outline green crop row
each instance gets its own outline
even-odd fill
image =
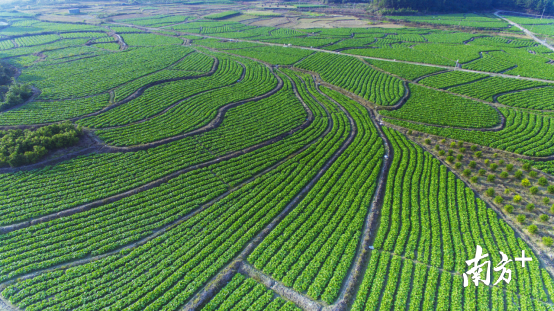
[[[330,83],[348,90],[376,104],[385,106],[394,104],[401,98],[405,91],[401,80],[373,69],[369,66],[356,58],[345,56],[323,53],[315,53],[302,61],[296,65],[299,68],[313,71],[319,74],[322,79]]]
[[[203,311],[226,310],[236,309],[239,310],[249,310],[256,311],[260,310],[299,311],[301,310],[292,303],[287,301],[280,297],[274,297],[274,292],[263,285],[250,278],[247,278],[240,274],[236,274],[231,281],[212,298],[202,309]]]
[[[244,79],[239,82],[220,88],[214,89],[179,103],[163,113],[141,123],[131,124],[120,128],[101,130],[95,132],[99,137],[112,144],[119,145],[135,145],[150,142],[180,134],[202,126],[214,118],[219,108],[225,105],[265,94],[277,86],[278,81],[267,67],[258,63],[246,59],[240,61],[245,64],[246,70]],[[237,79],[240,79],[240,71],[233,70],[233,74],[238,74]],[[163,86],[156,89],[152,92],[163,90]],[[180,94],[173,94],[169,93],[168,96],[173,97]],[[168,102],[160,102],[160,104],[168,105]]]
[[[380,113],[386,116],[423,123],[447,126],[475,128],[482,128],[493,127],[498,124],[500,120],[498,114],[493,107],[483,103],[427,88],[414,84],[409,84],[410,92],[410,96],[404,105],[398,109],[389,111],[381,109]]]
[[[506,118],[506,125],[502,130],[498,131],[485,132],[479,131],[471,131],[460,129],[428,126],[395,119],[387,119],[386,121],[396,125],[436,135],[483,145],[526,155],[543,157],[554,154],[554,141],[552,137],[554,130],[551,116],[543,116],[517,110],[505,108],[499,108]]]

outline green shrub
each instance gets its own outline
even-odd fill
[[[465,153],[466,149],[467,148],[462,147],[461,149],[460,147],[460,152],[463,153]]]
[[[487,177],[487,181],[490,182],[494,182],[495,180],[495,175],[493,174],[489,174]]]
[[[532,226],[531,224],[528,228],[528,231],[533,234],[534,234],[538,231],[538,227],[537,226],[533,224]]]
[[[493,158],[497,158],[498,157],[498,153],[494,153],[493,156]]]
[[[463,159],[463,155],[461,154],[457,154],[456,157],[457,160],[460,161]]]
[[[550,209],[550,213],[554,214],[554,204],[553,204]]]
[[[531,168],[531,164],[529,163],[524,163],[523,165],[523,169],[529,171]]]
[[[521,185],[525,187],[530,187],[531,185],[530,181],[526,178],[521,181]]]
[[[530,177],[535,178],[536,178],[538,174],[537,173],[536,171],[530,171],[529,174]]]
[[[452,149],[449,149],[448,151],[448,155],[451,156],[453,156],[454,152]]]
[[[504,165],[505,164],[505,160],[499,160],[499,165]]]
[[[515,195],[513,199],[514,202],[518,203],[522,201],[522,197],[519,195]]]
[[[550,203],[550,199],[548,197],[544,197],[543,199],[543,203],[545,204],[549,204]]]
[[[540,220],[544,222],[545,222],[549,220],[549,216],[545,214],[541,214],[539,217]]]
[[[525,210],[532,211],[535,209],[535,205],[532,203],[528,203],[525,208],[527,209]]]
[[[487,165],[489,165],[490,161],[489,159],[485,159],[484,163]]]
[[[458,162],[455,163],[455,168],[458,169],[460,169],[462,167],[462,163]]]
[[[447,162],[452,163],[454,162],[454,157],[452,156],[448,156],[446,159]]]
[[[473,176],[470,178],[470,182],[475,184],[476,183],[479,181],[479,177],[477,176]]]
[[[439,152],[439,156],[444,156],[445,155],[445,151],[444,150],[440,150]]]
[[[468,177],[471,175],[471,171],[470,169],[466,169],[462,172],[463,176]]]
[[[428,138],[423,141],[427,144],[431,144],[431,140]]]
[[[410,129],[408,132],[408,135],[412,135],[413,133],[412,129],[411,131]]]
[[[503,172],[500,173],[500,177],[503,178],[508,178],[509,176],[508,172],[503,171]]]
[[[495,163],[491,163],[493,164],[490,164],[490,169],[491,171],[495,171],[498,167],[499,166]]]
[[[491,187],[487,189],[485,193],[486,193],[487,196],[492,197],[493,197],[495,193],[494,188]]]
[[[482,156],[482,151],[478,151],[474,153],[474,156],[477,158],[481,158]]]
[[[553,245],[554,241],[554,239],[553,238],[548,236],[544,236],[543,238],[542,236],[542,241],[545,246],[549,247]]]
[[[480,176],[484,176],[486,172],[484,169],[480,169],[478,172]]]
[[[519,170],[515,172],[514,175],[517,179],[521,179],[523,176],[523,172],[520,170]]]
[[[456,146],[456,142],[451,142],[450,146],[451,148],[455,148]]]
[[[514,165],[512,164],[508,164],[506,167],[506,171],[510,172],[511,171],[513,170]]]
[[[478,145],[473,145],[469,148],[473,151],[476,151],[478,147],[476,146]]]
[[[548,193],[553,194],[554,194],[554,185],[551,185],[547,187],[547,189]]]
[[[533,194],[537,194],[539,190],[538,187],[534,187],[536,186],[530,188],[530,193]]]
[[[538,184],[541,186],[547,186],[548,184],[548,182],[546,178],[544,177],[542,177],[538,179]]]
[[[498,204],[502,204],[504,201],[503,197],[499,196],[496,196],[494,200],[494,202]]]
[[[514,209],[514,206],[512,205],[505,205],[504,209],[507,211],[505,212],[512,213]]]
[[[463,147],[463,144],[465,144],[461,141],[460,140],[457,144],[459,148]]]
[[[440,149],[440,147],[437,143],[437,145],[435,145],[434,149],[437,151],[441,150]]]
[[[516,218],[519,223],[523,224],[525,222],[526,216],[522,214],[519,214]]]
[[[471,161],[469,164],[470,169],[471,168],[475,168],[476,166],[476,162],[475,161]]]

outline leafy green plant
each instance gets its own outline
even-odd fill
[[[525,208],[527,209],[525,210],[532,211],[535,209],[535,205],[532,203],[528,203]]]
[[[514,208],[514,206],[512,205],[505,205],[505,207],[504,208],[506,212],[511,213],[513,212]]]
[[[533,234],[537,233],[538,229],[538,227],[537,226],[533,224],[534,225],[530,225],[528,228],[528,231]]]
[[[526,218],[526,216],[522,214],[519,214],[516,218],[517,221],[522,224],[525,222]]]

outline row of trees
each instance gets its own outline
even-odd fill
[[[75,145],[79,141],[79,137],[82,133],[81,127],[76,127],[68,121],[63,123],[53,124],[39,128],[34,131],[17,129],[14,130],[0,131],[0,167],[7,166],[19,166],[27,164],[35,163],[47,154],[49,150]]]
[[[520,11],[523,10],[540,13],[544,12],[554,14],[554,0],[466,0],[462,1],[456,0],[321,0],[325,3],[335,3],[362,2],[371,3],[374,8],[382,8],[402,10],[411,9],[417,10],[421,12],[430,11],[434,12],[443,11],[448,11],[487,10],[497,8],[516,10]]]

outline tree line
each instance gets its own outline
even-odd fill
[[[497,9],[524,11],[539,13],[554,14],[554,0],[465,0],[461,1],[457,0],[364,0],[322,0],[323,2],[328,3],[366,2],[370,3],[372,7],[376,8],[399,9],[408,9],[416,10],[420,12],[438,12],[443,11],[447,12],[456,11],[484,10]]]

